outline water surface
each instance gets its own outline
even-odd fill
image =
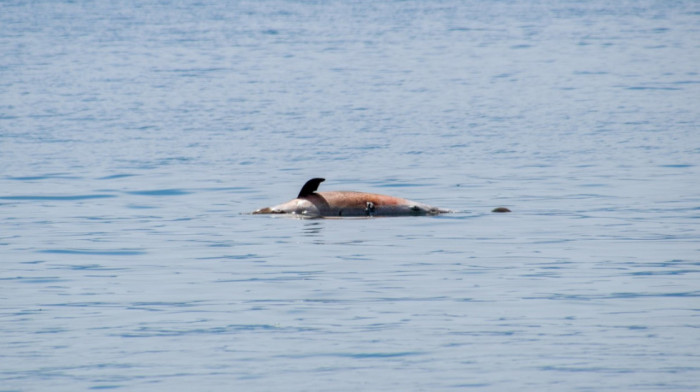
[[[700,96],[700,7],[697,2],[457,1],[318,2],[273,0],[261,2],[1,2],[0,7],[0,373],[0,390],[251,390],[348,391],[447,390],[696,391],[700,385],[700,244],[700,113],[696,107]],[[250,215],[250,211],[291,199],[311,176],[328,178],[320,187],[392,194],[459,212],[436,217],[304,220]],[[512,214],[490,214],[497,205],[511,208]]]

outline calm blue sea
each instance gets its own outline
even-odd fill
[[[700,3],[694,0],[584,1],[567,0],[421,1],[13,1],[0,1],[0,391],[564,391],[698,391],[700,378]],[[356,190],[394,195],[458,211],[438,217],[303,220],[249,214],[252,210],[290,200],[310,177],[326,177],[321,190]],[[489,213],[499,205],[512,209],[510,214]]]

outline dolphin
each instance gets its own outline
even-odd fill
[[[435,207],[401,198],[378,194],[350,191],[338,191],[316,192],[320,183],[326,180],[323,178],[312,178],[305,183],[296,198],[285,203],[256,210],[252,214],[290,214],[313,218],[328,217],[403,216],[437,215],[454,211]]]

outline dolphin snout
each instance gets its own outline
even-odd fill
[[[252,213],[255,214],[280,214],[284,212],[282,211],[277,209],[273,209],[269,207],[265,207],[257,210]]]

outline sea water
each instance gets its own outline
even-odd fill
[[[129,391],[439,391],[697,391],[700,384],[700,5],[697,1],[289,1],[0,1],[0,391],[64,391],[111,389]],[[326,177],[321,190],[354,190],[394,195],[457,211],[436,217],[305,220],[248,214],[255,209],[288,201],[311,177]],[[512,209],[510,215],[489,212],[499,205]]]

